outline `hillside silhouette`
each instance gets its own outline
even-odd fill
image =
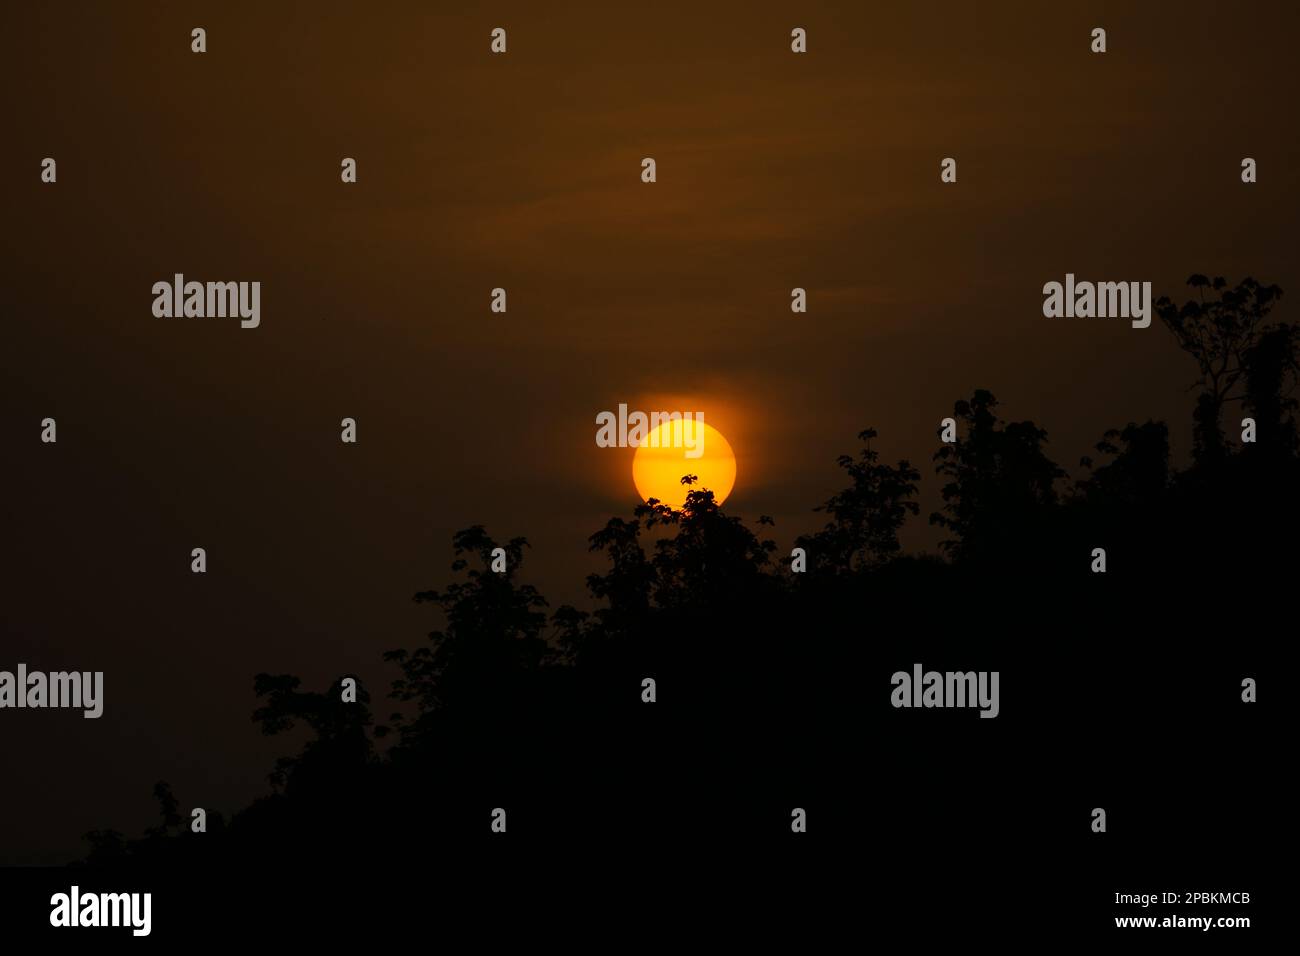
[[[1097,742],[1119,728],[1165,726],[1176,707],[1195,699],[1209,716],[1196,742],[1172,736],[1163,744],[1175,755],[1237,734],[1234,686],[1260,646],[1241,632],[1242,614],[1258,615],[1261,642],[1282,599],[1300,526],[1300,455],[1293,393],[1300,370],[1300,329],[1271,318],[1282,290],[1247,279],[1235,286],[1197,275],[1187,302],[1158,301],[1158,316],[1191,361],[1194,451],[1185,467],[1173,466],[1167,422],[1100,423],[1096,454],[1071,473],[1050,458],[1047,430],[1033,421],[1005,420],[994,393],[980,388],[953,404],[957,442],[937,442],[932,464],[944,502],[928,519],[945,533],[940,554],[908,554],[899,535],[919,514],[920,470],[908,461],[887,462],[875,429],[860,432],[861,449],[838,460],[847,484],[820,507],[824,526],[794,542],[807,553],[807,570],[796,574],[763,517],[752,527],[719,507],[708,489],[692,487],[680,512],[648,502],[589,536],[605,567],[586,579],[594,610],[551,606],[526,580],[531,556],[524,537],[501,541],[477,525],[456,533],[449,583],[413,595],[436,614],[427,642],[384,655],[395,675],[389,687],[362,684],[356,703],[343,703],[339,685],[307,690],[290,674],[257,674],[254,720],[268,736],[306,726],[308,743],[272,768],[269,793],[226,819],[209,806],[207,833],[190,833],[188,807],[159,783],[160,824],[137,838],[102,829],[88,834],[88,866],[263,864],[330,857],[340,849],[418,861],[491,840],[489,812],[505,807],[511,836],[595,845],[625,837],[650,847],[788,837],[791,807],[813,807],[818,827],[872,843],[885,856],[912,840],[969,831],[1059,833],[1062,809],[1118,786],[1175,788],[1196,766],[1161,765]],[[999,720],[889,708],[888,676],[916,661],[942,669],[1001,668],[1005,699]],[[508,554],[505,573],[488,570],[497,546]],[[1106,573],[1093,573],[1094,548],[1106,549]],[[656,701],[642,701],[644,678],[656,681]],[[1243,418],[1254,419],[1255,442],[1242,441]],[[1215,702],[1220,670],[1229,684],[1223,704]],[[1184,819],[1174,809],[1151,826]]]

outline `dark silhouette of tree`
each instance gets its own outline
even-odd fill
[[[1248,447],[1254,452],[1262,451],[1271,459],[1294,457],[1297,452],[1297,429],[1294,414],[1297,402],[1291,395],[1300,376],[1300,327],[1280,323],[1261,334],[1255,344],[1243,353],[1245,384],[1243,400],[1246,410],[1256,421],[1257,441]]]
[[[652,563],[655,571],[654,598],[657,605],[664,608],[700,607],[716,601],[726,604],[742,598],[757,597],[770,583],[771,554],[777,546],[770,540],[760,540],[739,518],[725,515],[716,502],[713,491],[707,490],[689,490],[681,511],[677,511],[652,501],[637,508],[637,516],[645,519],[647,529],[659,526],[672,529],[676,534],[656,541]],[[691,485],[694,476],[685,476],[683,484]]]
[[[1240,386],[1247,371],[1248,357],[1271,327],[1266,319],[1282,293],[1277,285],[1263,285],[1248,276],[1233,288],[1228,288],[1225,278],[1193,274],[1186,283],[1196,291],[1196,297],[1178,305],[1166,296],[1156,302],[1156,313],[1173,334],[1180,347],[1195,359],[1200,376],[1192,386],[1200,389],[1194,414],[1194,453],[1198,462],[1209,465],[1221,462],[1228,451],[1220,424],[1223,408],[1227,403],[1241,401],[1245,396]]]
[[[416,705],[413,720],[396,711],[390,720],[399,735],[401,748],[419,748],[427,735],[438,733],[442,716],[449,710],[494,721],[503,720],[525,675],[546,665],[556,653],[544,638],[546,600],[530,585],[517,582],[528,541],[519,536],[500,546],[479,524],[455,534],[452,572],[464,576],[444,589],[417,592],[414,601],[436,605],[445,620],[445,628],[429,633],[429,644],[412,651],[398,649],[385,653],[385,660],[397,663],[402,676],[393,683],[392,698]],[[499,546],[505,553],[505,571],[492,571],[493,553]]]
[[[902,550],[898,535],[908,515],[919,514],[919,505],[911,500],[917,493],[920,474],[904,459],[895,466],[880,464],[878,452],[870,446],[878,434],[875,429],[866,429],[857,436],[865,444],[857,460],[845,454],[837,462],[853,482],[815,510],[828,513],[831,519],[818,533],[798,538],[796,544],[805,548],[812,562],[810,570],[839,574],[851,574],[878,566],[893,559]]]
[[[91,848],[84,864],[94,866],[115,866],[144,863],[169,863],[192,855],[196,857],[202,855],[192,842],[199,837],[190,831],[187,819],[182,816],[179,803],[167,781],[158,781],[153,788],[153,795],[158,805],[160,824],[145,828],[142,840],[128,840],[117,830],[94,830],[82,835]],[[225,820],[219,812],[213,811],[207,814],[207,830],[202,836],[219,843],[225,834]]]
[[[605,606],[595,612],[604,630],[609,633],[626,633],[636,621],[643,619],[650,606],[651,594],[657,582],[657,573],[641,545],[642,515],[638,514],[630,521],[614,517],[602,529],[589,537],[590,551],[603,551],[609,559],[610,569],[606,574],[590,574],[587,579],[588,590],[595,599],[605,602]]]
[[[341,681],[324,693],[299,691],[300,679],[291,675],[273,675],[261,673],[254,678],[255,694],[265,702],[253,712],[252,719],[261,725],[262,734],[272,736],[291,730],[299,720],[307,725],[316,735],[306,743],[298,757],[280,757],[270,779],[275,786],[286,786],[291,780],[296,784],[308,775],[336,773],[340,768],[349,773],[372,760],[373,748],[366,731],[373,721],[368,705],[370,696],[359,680],[356,703],[344,702]]]
[[[930,520],[955,535],[940,545],[956,561],[1007,562],[1017,564],[1033,559],[1030,553],[1039,537],[1048,512],[1057,502],[1055,482],[1066,474],[1047,457],[1043,449],[1048,433],[1030,421],[1005,423],[993,413],[998,403],[991,392],[977,389],[970,400],[957,401],[953,410],[959,426],[957,442],[943,445],[934,455],[937,473],[947,480],[942,489],[944,511],[932,514]]]
[[[1168,426],[1164,423],[1149,421],[1142,425],[1130,423],[1122,430],[1110,429],[1096,446],[1098,453],[1114,456],[1111,461],[1096,468],[1089,478],[1078,483],[1079,488],[1094,504],[1103,505],[1147,506],[1156,501],[1166,490],[1170,478]],[[1084,458],[1080,464],[1092,468],[1092,459]]]
[[[164,781],[160,781],[154,785],[154,795],[159,804],[162,823],[160,827],[149,828],[145,831],[147,836],[164,837],[181,826],[182,819],[178,811],[178,803],[173,794],[169,785]]]

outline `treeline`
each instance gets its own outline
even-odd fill
[[[921,472],[908,461],[882,461],[875,429],[860,433],[861,451],[838,460],[848,483],[820,507],[825,526],[797,540],[794,554],[779,553],[763,517],[753,528],[719,508],[708,489],[692,489],[679,512],[650,501],[589,537],[606,568],[586,580],[595,609],[554,608],[524,578],[527,540],[497,541],[478,525],[455,534],[451,584],[413,596],[437,610],[441,624],[422,645],[384,655],[395,671],[383,717],[364,679],[353,702],[336,686],[310,692],[292,675],[257,674],[254,720],[268,736],[305,724],[311,737],[297,754],[280,758],[271,775],[272,791],[228,819],[211,810],[201,834],[165,784],[157,784],[162,822],[135,840],[109,829],[88,833],[90,864],[247,861],[285,855],[307,858],[341,844],[403,853],[481,839],[488,831],[488,810],[507,806],[525,831],[582,799],[585,831],[597,835],[611,814],[638,813],[638,833],[692,833],[704,803],[721,814],[809,789],[853,786],[846,755],[859,745],[863,674],[923,653],[966,654],[971,646],[1081,649],[1095,635],[1122,628],[1134,651],[1174,630],[1189,640],[1225,633],[1248,598],[1292,579],[1288,556],[1300,530],[1300,450],[1293,393],[1300,371],[1300,330],[1269,318],[1281,292],[1274,286],[1193,276],[1188,302],[1158,301],[1157,314],[1196,366],[1193,458],[1184,468],[1172,466],[1166,422],[1133,422],[1106,432],[1074,481],[1047,453],[1047,431],[1032,421],[1004,421],[993,393],[980,389],[953,406],[956,441],[940,441],[933,458],[944,505],[928,518],[945,532],[941,555],[904,554],[899,532],[916,517]],[[508,555],[505,573],[488,570],[496,547]],[[697,802],[684,807],[676,789],[687,779]]]

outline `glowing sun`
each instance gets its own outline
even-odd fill
[[[687,419],[681,422],[665,422],[651,432],[637,448],[633,460],[633,480],[639,494],[646,500],[653,497],[676,510],[682,507],[689,490],[710,490],[719,504],[733,491],[737,468],[735,454],[724,436],[709,424]],[[698,476],[698,481],[692,486],[681,485],[681,478],[687,474]],[[687,452],[697,453],[703,447],[699,457],[688,457]]]

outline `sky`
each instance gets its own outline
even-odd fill
[[[1256,278],[1296,290],[1297,146],[1292,45],[1300,17],[1289,4],[1117,3],[867,5],[819,3],[494,4],[447,12],[427,3],[144,3],[96,7],[55,1],[12,8],[0,33],[5,129],[0,165],[4,250],[1,436],[5,454],[6,599],[0,605],[0,668],[104,670],[106,715],[94,722],[68,712],[0,712],[0,863],[62,861],[81,852],[80,833],[110,825],[134,835],[153,822],[152,783],[167,778],[182,804],[231,812],[259,793],[285,741],[262,739],[251,721],[253,673],[295,672],[314,690],[353,672],[379,694],[395,674],[379,660],[385,649],[416,646],[438,622],[410,595],[450,581],[451,534],[472,524],[532,542],[524,573],[556,604],[583,601],[587,536],[636,504],[629,450],[596,447],[596,414],[618,408],[702,410],[736,450],[739,469],[728,512],[771,515],[783,550],[818,521],[811,509],[842,487],[835,461],[869,425],[886,460],[907,458],[923,472],[922,515],[907,532],[908,547],[934,550],[939,537],[923,518],[940,503],[931,463],[938,421],[977,386],[993,390],[1005,416],[1046,426],[1052,456],[1071,472],[1110,426],[1166,418],[1176,457],[1189,453],[1192,364],[1158,323],[1043,318],[1043,283],[1079,279],[1152,282],[1156,294],[1183,298],[1190,273]],[[200,281],[261,281],[262,323],[154,317],[151,286],[178,273]],[[57,419],[58,444],[40,444],[40,420]],[[507,29],[507,54],[488,52],[492,28]],[[357,419],[357,444],[339,442],[341,418]],[[190,573],[191,548],[207,549],[208,573]],[[791,288],[807,289],[808,313],[790,312]],[[190,29],[206,28],[208,52],[190,52]],[[808,54],[790,52],[792,28],[807,30]],[[488,310],[494,287],[508,289],[508,312]],[[940,183],[942,158],[957,159],[957,183]],[[1259,182],[1240,182],[1245,156],[1258,160]],[[357,159],[358,182],[340,182],[342,158]],[[57,159],[57,184],[39,181],[45,156]],[[1089,52],[1095,26],[1107,29],[1107,53]],[[657,183],[641,183],[642,158],[656,159]]]

